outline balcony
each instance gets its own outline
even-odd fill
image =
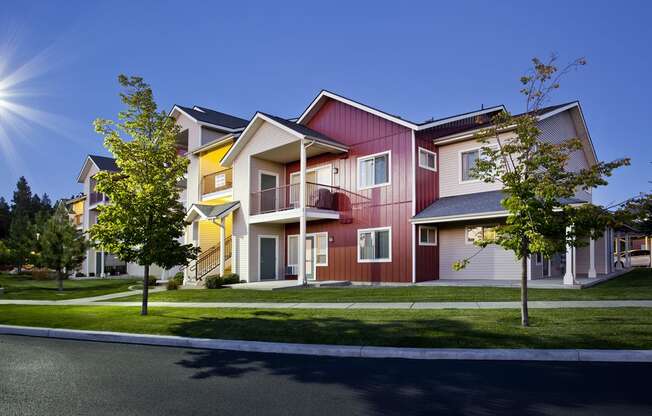
[[[75,214],[72,219],[73,224],[77,227],[81,227],[83,224],[83,214]]]
[[[328,219],[343,220],[351,218],[352,210],[361,208],[369,199],[337,187],[310,182],[306,182],[306,217],[307,221]],[[297,221],[300,215],[300,206],[299,202],[300,184],[297,183],[250,193],[250,223],[257,223],[268,222],[285,223]]]
[[[201,181],[202,199],[204,199],[218,193],[232,189],[232,169],[225,169],[220,171],[203,176]]]
[[[89,205],[92,206],[102,203],[106,203],[109,199],[107,198],[105,194],[97,192],[90,192],[89,197]]]

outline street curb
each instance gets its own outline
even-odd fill
[[[121,333],[117,332],[76,330],[4,325],[0,325],[0,335],[16,335],[62,339],[175,347],[251,352],[358,358],[390,358],[436,360],[486,360],[531,361],[590,362],[652,362],[652,350],[600,350],[578,349],[460,349],[416,348],[304,344],[235,340],[209,339],[159,335]]]

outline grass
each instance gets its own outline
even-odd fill
[[[345,310],[274,309],[276,310],[185,308],[152,308],[149,316],[140,317],[138,308],[91,306],[46,306],[0,305],[0,323],[3,324],[185,336],[194,337],[305,343],[418,347],[477,348],[588,348],[611,349],[652,349],[652,315],[648,309],[636,308],[604,309],[563,309],[531,311],[532,327],[522,328],[519,324],[519,310],[392,310]]]
[[[4,287],[4,294],[0,294],[0,299],[18,299],[41,300],[62,300],[96,296],[125,291],[133,284],[140,280],[112,279],[88,280],[65,280],[63,284],[64,289],[61,293],[57,289],[57,280],[34,280],[29,276],[18,276],[14,275],[0,274],[0,287]]]
[[[439,301],[443,302],[466,301],[516,301],[520,299],[520,288],[455,287],[443,287],[405,286],[407,287],[352,287],[330,288],[290,289],[276,291],[261,291],[234,289],[200,289],[169,291],[161,292],[150,295],[151,301],[190,302],[416,302]],[[529,289],[529,300],[645,300],[652,299],[652,269],[637,269],[617,278],[593,287],[581,290],[559,289]],[[114,301],[140,300],[140,296],[136,295],[131,297],[116,299]]]

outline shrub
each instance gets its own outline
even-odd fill
[[[180,273],[176,273],[174,277],[171,280],[175,281],[178,285],[179,286],[183,285],[184,276],[183,272],[178,272]]]
[[[239,275],[231,273],[228,273],[223,276],[215,275],[209,276],[205,278],[205,284],[206,288],[211,289],[215,289],[223,287],[225,285],[239,283]]]
[[[149,276],[148,279],[148,286],[152,287],[155,286],[156,286],[157,278],[156,276]]]
[[[46,268],[34,268],[32,271],[32,278],[35,280],[46,280],[50,279],[50,274],[48,269]]]
[[[174,278],[167,281],[166,289],[169,290],[177,290],[179,287],[180,286],[178,282],[175,278]]]

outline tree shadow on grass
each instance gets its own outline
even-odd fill
[[[644,390],[644,380],[652,365],[618,365],[574,363],[482,362],[357,359],[193,350],[177,364],[195,371],[192,378],[201,379],[216,377],[230,378],[271,376],[295,382],[300,388],[317,389],[325,385],[346,389],[363,401],[372,414],[503,414],[540,415],[581,410],[593,415],[611,406],[652,406],[652,400]],[[411,346],[415,347],[462,347],[472,344],[476,347],[505,346],[549,347],[569,340],[562,335],[536,340],[524,332],[503,333],[475,328],[463,321],[445,318],[374,322],[328,317],[297,319],[291,312],[269,311],[255,311],[244,317],[204,318],[179,323],[172,331],[175,335],[217,338],[334,344]],[[582,335],[583,342],[598,343],[601,339]],[[596,395],[595,390],[611,390],[611,394]],[[497,325],[510,325],[504,322]]]

